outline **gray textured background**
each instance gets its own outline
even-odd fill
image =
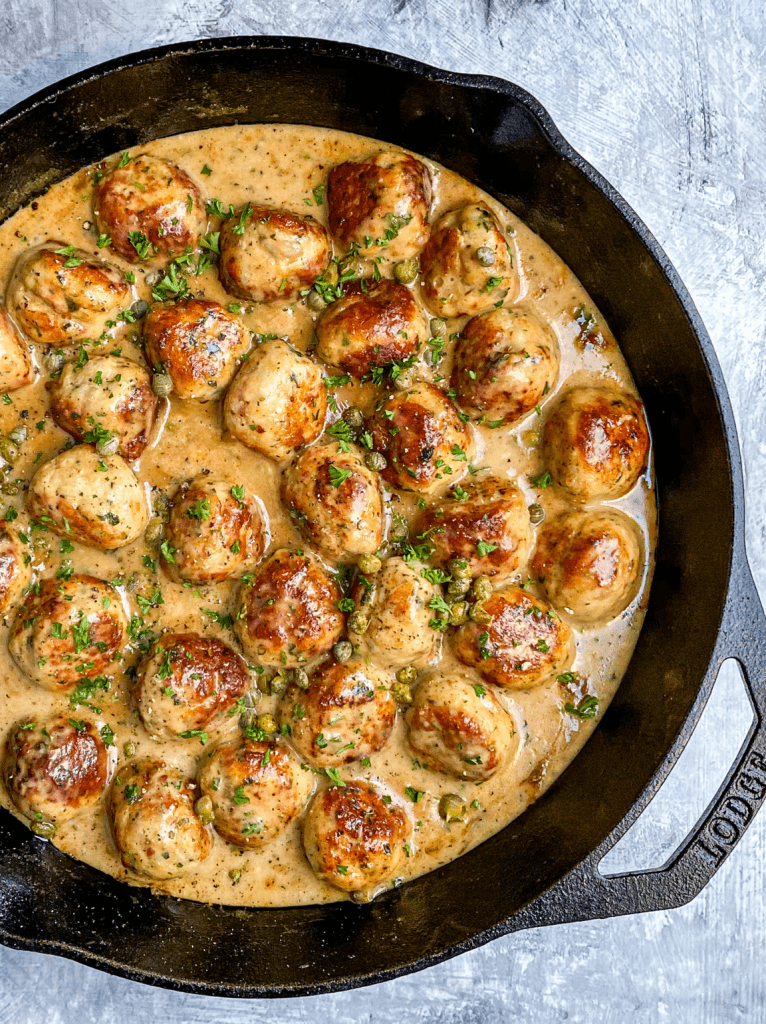
[[[540,98],[568,140],[612,182],[650,227],[680,272],[712,336],[732,397],[745,460],[749,552],[760,594],[766,599],[766,289],[766,12],[762,0],[457,0],[262,0],[164,0],[3,0],[0,4],[0,110],[74,71],[144,47],[209,35],[292,34],[350,41],[395,51],[456,71],[494,74],[514,81]],[[0,949],[0,1024],[185,1024],[330,1021],[387,1024],[428,1021],[492,1024],[503,1022],[687,1022],[706,1024],[766,1020],[763,954],[766,935],[764,872],[766,813],[762,813],[715,879],[695,902],[677,911],[521,933],[419,974],[370,989],[324,997],[264,1003],[212,999],[149,989],[57,958]],[[726,664],[702,722],[675,773],[637,826],[609,856],[611,870],[657,866],[671,853],[723,777],[748,727],[750,712],[736,665]]]

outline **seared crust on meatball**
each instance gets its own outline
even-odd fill
[[[409,289],[395,281],[384,279],[366,286],[366,292],[355,286],[327,308],[315,326],[318,339],[317,354],[324,361],[356,377],[362,377],[374,367],[381,367],[392,362],[405,360],[419,350],[429,336],[428,326]]]
[[[486,205],[471,204],[462,208],[445,213],[434,227],[429,241],[420,257],[424,299],[429,309],[439,317],[456,317],[476,314],[511,296],[514,300],[518,291],[518,278],[501,227]]]
[[[238,372],[227,392],[224,404],[224,419],[226,427],[240,442],[276,461],[281,461],[291,456],[297,448],[315,441],[323,432],[327,409],[327,392],[321,367],[311,358],[299,352],[282,339],[271,339],[258,346]]]
[[[81,541],[88,546],[110,550],[124,546],[136,540],[142,533],[148,520],[147,502],[143,488],[130,468],[120,455],[99,455],[92,445],[78,445],[61,453],[42,465],[30,482],[27,504],[30,514],[60,536]]]
[[[603,623],[619,615],[630,603],[637,592],[639,576],[642,567],[641,542],[637,526],[627,515],[615,509],[603,509],[591,512],[572,511],[545,523],[538,534],[537,545],[530,567],[531,573],[537,578],[554,607],[561,613],[579,624],[589,626]]]
[[[267,543],[268,528],[264,520],[260,501],[242,486],[229,481],[200,476],[180,490],[174,501],[167,530],[169,542],[173,550],[173,561],[165,563],[170,574],[188,582],[209,583],[240,576],[255,568],[262,556]]]
[[[514,423],[539,405],[545,395],[554,388],[559,372],[559,347],[549,326],[532,313],[518,309],[497,308],[471,318],[462,330],[455,346],[451,382],[461,405],[475,415],[486,414],[487,420]]]
[[[546,464],[555,483],[577,501],[613,500],[623,496],[631,490],[644,470],[648,455],[650,440],[642,404],[639,399],[610,385],[594,387],[577,387],[567,392],[559,401],[545,424],[543,439]]]
[[[89,575],[75,575],[64,581],[51,578],[40,581],[19,609],[11,629],[8,642],[10,654],[22,673],[39,685],[54,692],[69,691],[82,678],[93,679],[113,671],[126,640],[127,620],[119,594],[110,584]]]
[[[108,784],[110,761],[105,744],[94,725],[86,720],[80,722],[60,716],[40,720],[24,721],[11,730],[6,745],[4,777],[8,792],[17,809],[32,822],[43,821],[58,823],[75,817],[99,801]]]
[[[517,689],[529,689],[547,680],[563,670],[571,659],[573,651],[570,629],[544,599],[532,596],[519,587],[509,586],[494,593],[482,606],[493,618],[487,626],[470,621],[456,631],[455,654],[462,663],[476,668],[483,678],[502,687]]]
[[[197,185],[179,166],[159,158],[141,154],[131,158],[125,166],[117,168],[99,182],[93,192],[93,210],[100,233],[109,236],[114,250],[130,263],[163,261],[169,257],[184,252],[188,246],[195,248],[207,224],[204,199]]]
[[[367,783],[355,780],[319,791],[314,797],[304,820],[303,836],[304,846],[309,862],[319,878],[347,892],[369,889],[393,878],[400,869],[406,856],[405,845],[411,837],[412,827],[403,809],[394,802],[383,800],[384,796]]]
[[[51,401],[51,414],[58,425],[79,440],[98,440],[99,432],[107,431],[119,439],[119,454],[129,462],[138,459],[148,444],[157,409],[158,400],[152,389],[150,372],[133,360],[112,355],[94,356],[81,366],[71,363],[65,365],[59,378],[48,384]]]
[[[334,560],[346,561],[362,554],[375,552],[382,544],[384,524],[382,494],[378,475],[366,468],[358,450],[351,446],[344,453],[338,441],[308,448],[284,473],[281,490],[282,500],[291,513],[303,535],[326,556]]]
[[[215,830],[227,841],[239,847],[259,847],[275,838],[302,812],[314,788],[316,776],[303,768],[289,747],[281,739],[259,740],[245,738],[220,744],[213,750],[201,771],[199,780],[202,793],[212,800]]]
[[[331,233],[345,250],[354,242],[363,255],[383,255],[386,259],[398,260],[414,256],[427,241],[429,234],[428,219],[432,194],[431,175],[424,164],[409,154],[382,151],[366,161],[346,162],[335,167],[329,173],[327,187],[328,218]]]
[[[22,253],[15,267],[8,286],[6,301],[8,310],[28,338],[36,344],[59,346],[78,344],[87,338],[96,340],[107,328],[107,321],[115,320],[118,312],[130,304],[131,290],[120,270],[82,251],[55,240]]]
[[[311,556],[280,549],[272,554],[240,592],[240,608],[236,617],[234,629],[248,659],[259,665],[278,667],[296,667],[328,651],[342,634],[346,620],[336,606],[342,595],[332,576]]]
[[[219,276],[225,290],[243,299],[259,302],[279,301],[287,303],[296,298],[302,290],[308,288],[329,264],[330,252],[325,229],[312,218],[263,206],[252,206],[249,202],[221,225],[220,236]]]
[[[386,560],[381,571],[370,579],[362,577],[354,590],[353,596],[358,606],[369,618],[369,625],[361,640],[362,648],[372,656],[397,669],[426,657],[433,651],[436,634],[429,624],[434,617],[434,611],[428,606],[438,595],[438,589],[421,575],[422,565],[417,562],[407,562],[395,556]]]
[[[185,874],[206,858],[212,847],[212,835],[210,829],[203,825],[194,808],[196,796],[193,784],[179,769],[158,760],[141,759],[121,767],[111,788],[109,806],[114,838],[124,866],[142,877],[157,881],[167,880]]]
[[[4,521],[0,521],[0,615],[6,614],[22,597],[25,590],[30,584],[32,575],[27,545],[23,544],[16,530],[9,526]]]
[[[148,361],[155,367],[163,367],[172,380],[174,392],[179,398],[209,401],[219,397],[232,380],[242,359],[250,346],[250,333],[239,318],[215,301],[197,298],[184,298],[172,304],[155,304],[143,321],[143,333]]]
[[[368,424],[372,437],[372,448],[386,457],[387,465],[381,475],[392,487],[422,493],[430,493],[448,485],[457,483],[466,472],[472,452],[470,435],[451,400],[436,385],[418,381],[414,386],[389,398],[376,410]]]
[[[391,677],[380,669],[359,659],[346,663],[328,662],[319,667],[312,675],[309,687],[304,691],[294,684],[285,692],[280,705],[280,722],[290,726],[292,741],[299,753],[313,764],[323,767],[343,765],[376,752],[385,746],[393,729],[396,713],[396,703],[390,691]]]
[[[0,304],[0,394],[4,394],[33,383],[36,377],[36,372],[32,362],[30,350],[13,323],[4,308]]]

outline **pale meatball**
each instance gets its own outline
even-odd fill
[[[639,399],[608,385],[596,387],[580,387],[567,391],[546,421],[543,436],[545,462],[554,482],[574,499],[581,502],[618,499],[629,492],[645,469],[650,445],[650,439],[642,404]]]
[[[409,154],[383,151],[364,161],[343,163],[330,170],[327,185],[328,218],[331,233],[345,250],[355,244],[363,255],[384,257],[391,260],[399,260],[415,256],[427,241],[429,234],[429,214],[432,196],[432,184],[428,168],[419,160]]]
[[[169,633],[159,637],[137,669],[134,699],[143,725],[152,736],[163,739],[196,738],[205,741],[208,733],[230,722],[232,717],[227,714],[250,688],[250,674],[242,658],[220,639],[193,633]]]
[[[32,383],[36,377],[36,372],[32,362],[30,350],[13,323],[4,308],[0,305],[0,395],[16,390]]]
[[[299,446],[313,443],[323,432],[327,410],[327,392],[321,367],[311,358],[298,352],[283,339],[273,339],[263,343],[255,349],[237,374],[227,392],[224,404],[224,421],[228,430],[243,444],[278,462],[289,458]]]
[[[56,692],[69,692],[82,678],[93,679],[113,673],[118,666],[126,639],[128,622],[118,592],[108,583],[88,575],[75,575],[64,581],[51,578],[40,581],[19,609],[10,632],[8,643],[10,653],[17,666],[26,677],[43,688]]]
[[[29,546],[24,544],[15,529],[0,520],[0,615],[4,615],[16,604],[20,601],[26,588],[30,585],[32,576]]]
[[[635,597],[642,564],[640,536],[636,524],[623,513],[614,509],[603,509],[595,512],[570,512],[544,524],[539,533],[530,571],[539,582],[554,607],[580,625],[589,626],[603,623],[619,615]]]
[[[243,575],[256,567],[268,542],[268,530],[260,500],[243,486],[228,480],[217,480],[201,475],[178,493],[174,501],[167,530],[172,560],[168,559],[165,564],[172,575],[188,582],[209,583]]]
[[[163,881],[178,877],[192,870],[208,856],[212,847],[212,831],[203,825],[194,808],[196,797],[194,785],[178,768],[157,760],[141,759],[120,768],[111,789],[109,807],[114,837],[123,865],[140,876],[155,881]]]
[[[259,302],[279,301],[288,303],[297,298],[301,291],[309,288],[329,263],[330,251],[325,229],[312,218],[263,206],[252,206],[248,203],[222,224],[220,234],[219,276],[225,290],[243,299]]]
[[[502,687],[521,690],[537,686],[563,671],[573,657],[574,647],[570,629],[544,599],[535,597],[519,587],[507,586],[493,594],[482,606],[493,617],[487,626],[470,621],[456,631],[455,654],[462,663],[475,668],[483,678]]]
[[[215,301],[198,298],[183,298],[173,304],[155,304],[143,321],[143,336],[148,360],[154,368],[164,370],[171,378],[174,394],[183,399],[212,400],[220,397],[233,378],[251,343],[250,333],[239,318]]]
[[[394,668],[399,668],[428,656],[433,651],[435,634],[429,624],[436,614],[429,604],[437,599],[438,589],[421,575],[423,567],[419,562],[407,562],[395,556],[386,560],[381,571],[369,580],[363,577],[353,592],[357,605],[369,617],[369,625],[361,640],[362,647],[374,658]]]
[[[290,727],[292,741],[299,753],[313,764],[322,767],[343,765],[381,750],[391,736],[396,716],[396,703],[390,691],[391,677],[380,669],[358,658],[347,663],[326,662],[314,672],[307,691],[292,684],[283,696],[280,708],[280,722]]]
[[[140,154],[131,158],[124,166],[118,167],[100,181],[93,192],[93,210],[100,234],[110,237],[113,249],[129,262],[160,262],[196,246],[207,225],[205,202],[197,185],[182,168],[160,158]]]
[[[329,306],[315,325],[318,339],[317,354],[322,360],[356,377],[362,377],[374,367],[382,367],[394,361],[403,361],[416,353],[430,336],[429,328],[409,289],[392,280],[381,280],[366,286],[366,291],[355,287]]]
[[[107,440],[107,433],[119,440],[119,455],[129,461],[138,459],[148,444],[157,411],[158,400],[152,389],[151,375],[144,367],[132,360],[112,355],[93,356],[81,366],[71,363],[65,365],[59,378],[49,384],[52,416],[58,425],[79,440],[92,441]]]
[[[122,547],[135,541],[142,533],[148,521],[147,500],[142,486],[129,466],[120,455],[99,455],[92,445],[79,445],[62,452],[41,466],[30,482],[27,504],[30,514],[60,536],[81,542],[92,547],[110,550]]]
[[[386,457],[388,463],[381,475],[393,487],[425,494],[458,482],[466,472],[472,455],[471,437],[454,404],[438,387],[426,382],[418,382],[408,390],[395,394],[376,410],[368,424],[372,439],[372,448]]]
[[[110,759],[105,743],[91,721],[57,717],[26,720],[11,730],[6,745],[4,777],[9,796],[21,814],[33,822],[45,821],[56,824],[74,818],[100,801],[109,781]]]
[[[559,369],[559,350],[557,341],[550,328],[532,313],[516,309],[498,308],[479,315],[468,321],[459,336],[455,348],[451,382],[461,406],[476,416],[484,415],[487,420],[514,423],[540,404],[544,396],[555,387]]]
[[[505,760],[513,747],[518,747],[518,738],[512,720],[492,692],[480,684],[463,677],[436,675],[417,686],[414,704],[406,712],[410,743],[416,752],[426,758],[429,765],[458,778],[483,781],[491,777]]]
[[[423,516],[421,532],[429,531],[428,542],[435,549],[432,558],[438,566],[445,566],[451,558],[461,558],[468,563],[468,571],[472,577],[487,576],[500,583],[516,574],[527,561],[532,541],[532,534],[526,500],[520,489],[510,481],[481,475],[429,507]]]
[[[374,552],[382,545],[384,527],[383,498],[378,476],[366,467],[358,450],[351,445],[345,453],[338,442],[308,448],[285,472],[282,483],[282,499],[304,536],[327,557],[334,560],[347,561],[359,555]]]
[[[60,346],[79,344],[85,339],[98,339],[108,328],[107,321],[115,321],[119,312],[127,308],[132,300],[131,289],[120,270],[82,251],[55,241],[49,241],[42,246],[27,251],[19,258],[8,286],[6,302],[9,313],[31,341],[37,344]]]
[[[342,634],[346,622],[337,605],[342,595],[333,577],[311,556],[279,548],[267,559],[247,584],[243,583],[234,629],[248,659],[258,665],[276,667],[297,667],[329,651]]]
[[[362,781],[350,781],[342,786],[336,785],[320,791],[314,796],[304,821],[303,838],[305,851],[311,866],[319,878],[344,891],[365,891],[393,879],[402,868],[408,854],[406,847],[412,837],[412,826],[404,810],[388,796]]]
[[[441,317],[457,317],[479,313],[510,297],[515,300],[519,287],[518,276],[501,228],[496,219],[485,205],[472,204],[443,215],[438,221],[420,258],[425,303],[434,314]]]
[[[275,838],[302,812],[314,789],[315,777],[312,772],[305,770],[289,747],[281,739],[259,740],[244,738],[220,744],[213,750],[201,771],[199,781],[202,794],[212,800],[215,830],[226,840],[239,847],[259,847]]]

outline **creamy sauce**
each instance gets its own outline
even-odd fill
[[[563,712],[572,695],[554,680],[526,692],[493,690],[513,719],[522,740],[514,757],[484,783],[465,782],[423,767],[408,744],[406,726],[400,712],[392,738],[365,769],[356,762],[339,770],[342,779],[366,779],[389,791],[410,815],[415,832],[401,881],[426,873],[486,840],[537,799],[578,752],[598,722]],[[533,489],[527,478],[544,470],[540,448],[530,444],[530,431],[541,430],[547,407],[562,385],[608,379],[633,394],[636,390],[613,336],[576,278],[555,254],[518,219],[469,182],[427,160],[435,179],[433,221],[445,210],[470,202],[488,203],[503,226],[520,275],[522,301],[553,327],[562,353],[559,381],[542,408],[509,427],[476,427],[477,464],[514,481],[551,516],[567,506],[555,489]],[[175,162],[200,184],[204,193],[236,206],[247,201],[308,213],[326,225],[326,208],[315,204],[311,193],[336,163],[374,154],[382,145],[365,138],[317,128],[272,125],[221,128],[153,141],[140,150]],[[178,485],[204,471],[234,477],[262,499],[270,522],[271,546],[305,547],[279,500],[280,467],[222,434],[221,403],[171,400],[161,410],[153,441],[133,468],[144,485],[172,496]],[[267,906],[325,903],[347,896],[314,876],[303,851],[297,820],[261,850],[240,850],[216,835],[211,855],[186,877],[153,886],[174,896],[225,904]],[[123,745],[132,743],[138,756],[163,758],[195,776],[204,751],[198,739],[160,742],[148,737],[132,708],[129,681],[119,676],[93,700],[102,713],[71,709],[67,695],[51,693],[26,680],[7,654],[7,622],[0,638],[0,675],[3,697],[2,735],[19,719],[61,713],[111,726],[121,765],[127,761]],[[236,648],[234,636],[203,612],[232,613],[237,582],[188,587],[169,581],[155,552],[141,540],[113,553],[79,546],[68,557],[74,569],[109,580],[139,574],[138,593],[149,597],[160,587],[163,603],[145,615],[147,626],[217,635]],[[125,264],[114,252],[97,248],[91,208],[91,169],[87,168],[51,188],[45,196],[17,213],[0,228],[0,280],[7,283],[17,257],[28,247],[55,238],[136,273],[135,298],[150,299],[149,268]],[[645,556],[641,589],[627,610],[603,628],[574,631],[577,651],[572,669],[587,679],[587,692],[597,695],[600,718],[619,684],[638,637],[651,575],[655,511],[651,466],[628,496],[614,503],[640,525]],[[0,433],[23,421],[30,432],[13,476],[28,482],[39,464],[61,450],[68,438],[49,415],[43,368],[35,384],[10,394],[11,404],[0,404]],[[54,842],[62,851],[122,880],[142,884],[122,866],[102,804],[58,828]],[[315,316],[303,302],[243,306],[243,320],[254,333],[286,336],[301,351],[312,345]],[[59,537],[35,530],[29,536],[36,576],[53,576],[61,562]],[[126,357],[143,361],[138,325],[120,324],[105,352],[118,347]],[[447,826],[438,814],[439,798],[455,792],[469,804],[466,819]],[[231,301],[212,270],[189,281],[193,292],[226,304]],[[339,410],[352,403],[370,409],[371,386],[354,384],[336,391]],[[582,306],[597,319],[598,344],[589,343],[572,312]],[[439,670],[472,674],[451,655],[448,638],[442,646]],[[17,528],[30,528],[22,495],[2,500],[18,509]],[[395,510],[412,518],[414,498],[395,494]],[[423,376],[450,378],[450,343],[444,361]],[[137,614],[135,592],[119,587],[129,614]],[[263,697],[258,712],[273,712],[278,698]],[[416,804],[404,794],[407,787],[423,794]],[[449,321],[449,333],[459,330],[467,318]],[[18,817],[3,787],[1,803]],[[141,560],[148,554],[158,565],[154,573]],[[316,786],[327,785],[326,775],[316,773]],[[237,732],[236,715],[223,732]],[[392,265],[383,263],[383,276],[391,276]]]

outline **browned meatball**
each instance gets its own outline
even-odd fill
[[[571,631],[545,600],[532,596],[519,587],[509,586],[494,593],[482,606],[493,618],[487,626],[472,621],[457,629],[455,652],[460,661],[475,668],[489,682],[512,689],[527,689],[542,683],[563,670],[573,655]]]
[[[327,652],[339,638],[345,626],[344,616],[336,606],[342,595],[334,580],[314,557],[280,548],[267,559],[248,583],[243,585],[240,597],[241,603],[234,628],[247,657],[258,665],[278,667],[295,667]]]
[[[427,382],[418,382],[408,390],[395,394],[378,408],[369,422],[373,449],[386,457],[387,465],[381,475],[393,487],[423,493],[430,493],[457,482],[466,473],[472,452],[470,436],[455,406],[439,388]]]
[[[75,575],[64,581],[50,578],[39,582],[20,608],[12,625],[8,643],[11,656],[25,676],[42,687],[57,692],[71,690],[81,678],[92,679],[113,672],[126,640],[127,619],[118,593],[111,585],[90,575]]]
[[[218,398],[232,380],[242,359],[250,346],[250,333],[239,318],[212,299],[184,298],[173,304],[155,304],[143,321],[143,333],[148,361],[156,368],[163,367],[171,379],[174,392],[179,398],[209,401]]]
[[[4,308],[0,305],[0,394],[4,394],[18,389],[34,382],[36,376],[36,372],[32,362],[30,350],[13,323]]]
[[[374,367],[381,367],[393,361],[401,361],[416,353],[429,337],[429,331],[425,320],[408,288],[392,280],[382,280],[367,286],[365,291],[355,287],[329,306],[315,326],[319,341],[316,352],[321,359],[357,377],[362,377]]]
[[[131,158],[124,166],[118,167],[100,181],[93,192],[93,209],[100,233],[110,237],[112,248],[131,263],[161,261],[195,247],[206,226],[205,202],[198,187],[182,168],[160,158],[140,154]]]
[[[485,414],[487,420],[511,423],[530,413],[555,386],[559,368],[559,353],[558,344],[550,328],[532,313],[516,309],[498,308],[471,318],[462,330],[455,346],[451,382],[461,405],[476,415]]]
[[[280,721],[290,727],[293,744],[302,756],[319,766],[338,766],[368,756],[384,747],[392,732],[396,714],[396,703],[390,692],[391,677],[379,668],[358,659],[346,663],[326,662],[313,673],[308,689],[304,691],[294,684],[284,693],[280,707]]]
[[[640,536],[636,524],[623,513],[614,509],[603,509],[595,512],[570,512],[544,524],[538,535],[537,545],[530,567],[531,573],[537,578],[554,607],[577,623],[588,626],[602,623],[617,616],[626,608],[636,594],[639,574],[642,567]]]
[[[108,783],[110,760],[105,743],[92,723],[59,716],[25,721],[11,730],[6,745],[4,776],[9,795],[20,813],[31,821],[62,822],[75,817],[99,801]]]
[[[287,303],[296,298],[302,290],[308,288],[328,265],[330,254],[325,229],[312,218],[248,203],[222,224],[220,235],[219,277],[225,289],[238,297],[258,302],[281,301]]]
[[[429,233],[428,219],[432,194],[431,178],[427,166],[409,154],[383,151],[364,161],[343,163],[332,169],[328,177],[327,198],[330,232],[345,250],[355,243],[363,255],[382,255],[389,259],[402,259],[414,256],[427,241]]]
[[[205,741],[208,733],[232,721],[227,713],[250,688],[250,675],[243,659],[221,640],[193,633],[169,633],[160,637],[138,667],[135,700],[143,725],[152,736],[164,739],[195,738]]]
[[[361,554],[376,552],[382,543],[384,526],[382,493],[377,475],[366,467],[356,448],[334,442],[309,448],[285,471],[282,483],[282,500],[290,511],[302,533],[328,557],[335,560],[350,560]]]
[[[646,466],[650,443],[649,433],[640,399],[608,385],[596,387],[578,387],[567,392],[559,401],[545,424],[543,438],[545,461],[554,482],[577,501],[611,500],[624,496],[633,487]]]
[[[56,346],[79,344],[85,339],[97,339],[108,329],[107,321],[114,321],[120,311],[131,304],[131,289],[119,270],[83,251],[56,241],[49,241],[42,246],[27,251],[19,258],[9,283],[6,297],[8,310],[28,338],[34,343]]]
[[[0,615],[6,614],[22,597],[25,590],[31,582],[31,560],[27,545],[23,543],[17,531],[11,527],[4,521],[0,521]]]
[[[241,576],[256,567],[268,542],[268,527],[264,520],[260,500],[243,486],[228,480],[216,480],[202,475],[180,490],[174,501],[167,530],[172,560],[166,562],[168,571],[182,580],[201,583],[218,582],[228,578]]]

